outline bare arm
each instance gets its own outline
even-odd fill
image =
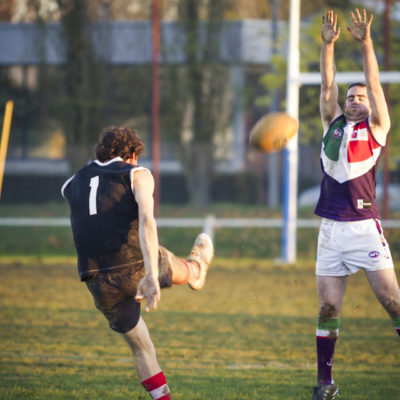
[[[138,205],[139,213],[139,236],[140,244],[144,260],[144,264],[146,273],[145,277],[139,282],[136,298],[137,302],[143,299],[147,299],[146,310],[147,313],[151,308],[156,309],[161,296],[158,278],[158,240],[157,229],[154,214],[154,201],[153,197],[154,187],[154,180],[150,172],[146,170],[135,171],[133,184],[135,199]]]
[[[323,21],[321,31],[322,42],[320,56],[321,87],[320,100],[320,109],[322,122],[325,132],[333,120],[343,113],[338,104],[338,88],[335,80],[336,68],[334,58],[334,43],[340,35],[340,27],[337,27],[337,16],[333,14],[333,11],[329,11],[327,15],[323,17]]]
[[[370,126],[378,142],[383,145],[386,143],[386,137],[390,128],[390,118],[387,105],[382,87],[380,82],[379,73],[379,68],[374,49],[373,42],[370,35],[370,28],[373,18],[373,13],[367,22],[367,15],[365,9],[362,16],[357,8],[355,13],[351,13],[354,26],[347,28],[355,39],[360,42],[361,49],[363,60],[363,66],[366,82],[367,93],[371,109],[370,120]]]

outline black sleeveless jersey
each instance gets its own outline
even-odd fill
[[[106,272],[117,269],[135,266],[143,269],[144,263],[139,241],[138,228],[138,207],[132,191],[132,170],[144,168],[124,163],[120,157],[104,163],[96,160],[79,170],[73,177],[66,181],[62,188],[62,194],[68,201],[70,208],[70,217],[73,236],[78,258],[78,270],[82,280],[99,272]]]

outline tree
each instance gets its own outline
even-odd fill
[[[226,111],[229,106],[227,102],[229,88],[229,68],[220,62],[220,48],[221,32],[226,0],[201,1],[193,0],[180,0],[179,10],[186,36],[186,64],[180,75],[181,79],[179,105],[176,107],[182,116],[180,129],[181,135],[184,131],[184,120],[189,125],[191,134],[187,135],[180,140],[180,155],[183,166],[191,202],[194,206],[203,207],[209,205],[211,182],[215,168],[215,136],[228,125],[229,116]]]
[[[73,171],[92,155],[92,147],[98,136],[104,122],[105,88],[105,81],[107,42],[103,41],[98,48],[102,48],[103,59],[96,50],[93,33],[94,27],[89,15],[89,2],[76,0],[57,0],[61,14],[61,22],[63,30],[66,51],[63,72],[64,96],[61,100],[61,119],[67,139],[69,157]],[[96,37],[104,38],[101,34]],[[105,6],[109,2],[103,2]],[[103,10],[108,8],[103,6]]]

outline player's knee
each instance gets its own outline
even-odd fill
[[[320,305],[319,314],[319,319],[321,322],[325,322],[333,318],[337,317],[339,313],[339,308],[334,305],[330,303],[324,303]]]
[[[384,297],[386,298],[380,300],[383,306],[388,313],[392,318],[394,317],[398,317],[400,314],[400,300],[399,296],[395,297]]]
[[[159,275],[159,281],[160,287],[161,289],[168,288],[172,287],[172,270],[170,270],[165,272],[164,272]]]
[[[172,287],[172,254],[168,250],[161,246],[159,248],[159,283],[161,289]]]

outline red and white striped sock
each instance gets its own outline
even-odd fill
[[[199,267],[197,263],[193,261],[189,261],[182,258],[181,260],[184,262],[188,269],[188,281],[194,280],[198,279],[200,272]]]
[[[161,372],[141,382],[143,386],[147,391],[150,395],[153,400],[163,400],[172,399],[170,391],[165,377],[162,371]]]

